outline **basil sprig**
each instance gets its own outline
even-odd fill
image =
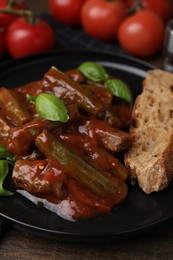
[[[13,195],[13,192],[10,191],[3,188],[3,183],[7,175],[9,170],[8,163],[6,160],[0,160],[0,196],[4,196]]]
[[[84,62],[86,63],[82,63],[78,68],[78,69],[86,78],[96,82],[99,81],[106,81],[104,80],[108,79],[108,75],[105,69],[100,65],[96,63],[92,62]]]
[[[42,93],[37,96],[27,95],[26,94],[27,99],[34,103],[35,103],[37,113],[42,117],[51,121],[54,121],[67,122],[69,118],[67,109],[65,105],[62,100],[55,96],[56,95],[46,93]]]
[[[119,97],[125,100],[130,103],[131,108],[132,106],[132,104],[133,100],[131,92],[126,84],[122,81],[118,79],[110,79],[106,81],[105,82],[105,87],[109,88],[113,94],[114,95],[117,97]]]
[[[131,108],[132,107],[132,103],[133,101],[131,92],[126,84],[122,81],[118,79],[110,79],[109,76],[103,66],[100,65],[94,62],[89,62],[89,61],[81,64],[78,68],[79,71],[88,79],[96,82],[97,81],[103,81],[105,87],[110,89],[113,95],[115,95],[115,96],[123,99],[130,103]]]
[[[1,157],[0,164],[0,196],[4,196],[13,195],[13,192],[12,192],[8,190],[4,189],[3,184],[6,177],[9,171],[9,163],[12,164],[14,164],[15,158],[8,150],[7,148],[2,145],[0,145],[0,159]]]

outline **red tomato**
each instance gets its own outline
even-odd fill
[[[8,27],[6,35],[6,40],[7,48],[9,52],[14,58],[24,56],[30,54],[36,53],[47,50],[52,49],[54,46],[55,40],[54,33],[52,29],[46,21],[40,20],[36,23],[32,24],[26,21],[25,18],[21,17],[16,20]]]
[[[120,25],[125,18],[126,16],[126,6],[123,1],[119,0],[114,0],[110,1],[104,0],[87,0],[82,7],[81,12],[81,22],[85,32],[94,37],[103,40],[109,40],[113,39],[117,37],[117,32]]]
[[[80,24],[80,16],[81,8],[83,4],[86,0],[49,0],[49,9],[51,14],[54,18],[56,20],[66,25],[72,26],[76,26]]]
[[[165,22],[167,22],[171,17],[172,11],[172,7],[171,0],[141,0],[140,2],[142,6],[146,9],[149,9],[153,11],[159,15],[163,20]],[[130,7],[134,6],[135,2],[135,0],[126,0],[127,2],[128,7]]]
[[[162,46],[164,37],[164,33],[165,29],[164,24],[161,18],[156,14],[152,11],[145,9],[144,9],[137,12],[126,19],[121,25],[119,29],[118,36],[119,42],[123,49],[132,54],[136,56],[142,57],[146,57],[150,56],[154,54],[160,50]]]
[[[0,56],[2,56],[4,54],[5,50],[5,33],[4,29],[1,29],[0,27]]]
[[[10,24],[16,19],[20,16],[15,14],[9,13],[0,13],[0,27],[7,28],[9,24]],[[16,3],[12,4],[12,7],[11,8],[18,10],[26,10],[27,8],[26,4],[23,2],[19,2],[21,3]],[[0,10],[3,9],[5,9],[8,5],[8,1],[6,0],[0,0]]]

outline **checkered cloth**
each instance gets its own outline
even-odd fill
[[[98,40],[87,35],[82,29],[83,28],[76,28],[65,26],[61,24],[56,21],[48,14],[43,14],[41,17],[45,19],[50,24],[53,29],[55,33],[56,41],[56,47],[66,48],[81,49],[85,49],[100,50],[112,52],[117,53],[125,53],[116,43],[112,42],[113,43],[109,43],[102,41]]]

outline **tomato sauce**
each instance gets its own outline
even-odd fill
[[[0,114],[0,143],[6,146],[16,157],[16,161],[14,167],[12,176],[14,183],[21,194],[30,198],[39,205],[39,200],[45,206],[64,218],[76,220],[91,218],[111,211],[113,207],[121,205],[127,196],[128,189],[126,183],[128,176],[128,172],[125,166],[117,157],[117,153],[122,153],[130,144],[128,133],[124,129],[124,124],[119,113],[112,113],[115,109],[111,92],[103,87],[102,82],[96,84],[85,79],[77,70],[70,71],[65,74],[54,69],[50,69],[41,80],[26,84],[15,89],[16,95],[13,96],[14,91],[6,90],[9,102],[13,100],[14,105],[25,114],[26,112],[27,116],[26,121],[17,123]],[[36,96],[42,93],[51,93],[62,99],[67,107],[69,115],[69,120],[65,123],[51,121],[41,118],[37,112],[34,104],[29,102],[26,97],[27,94]],[[127,113],[125,114],[126,128],[130,115],[130,107],[123,103],[116,107],[124,106]],[[27,109],[23,111],[23,102]],[[0,102],[1,110],[4,105]],[[0,88],[0,101],[2,93]],[[13,112],[9,115],[13,117]]]

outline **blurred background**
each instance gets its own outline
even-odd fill
[[[49,13],[48,4],[48,0],[36,0],[38,1],[32,0],[28,0],[28,5],[31,9],[32,10],[37,14],[38,14],[42,13],[47,12]]]
[[[127,54],[144,60],[162,68],[166,58],[166,62],[170,62],[166,56],[172,55],[173,47],[170,47],[170,36],[170,32],[167,32],[167,40],[165,40],[166,28],[173,16],[173,0],[115,0],[111,1],[101,0],[71,0],[67,1],[53,0],[0,0],[0,36],[3,32],[4,26],[1,21],[3,20],[2,16],[8,14],[2,10],[7,8],[10,3],[12,10],[15,4],[22,3],[26,4],[28,9],[33,13],[35,18],[42,18],[49,25],[52,32],[44,25],[40,28],[32,29],[14,20],[17,24],[9,26],[5,28],[6,37],[5,42],[5,58],[16,58],[41,51],[45,51],[49,49],[58,48],[75,48],[96,49]],[[35,30],[30,39],[26,37],[28,31],[30,32]],[[34,26],[38,27],[39,23],[34,22]],[[36,46],[40,40],[40,46]],[[0,47],[0,53],[4,53]],[[27,43],[31,43],[29,47]],[[0,46],[2,45],[0,39]]]

